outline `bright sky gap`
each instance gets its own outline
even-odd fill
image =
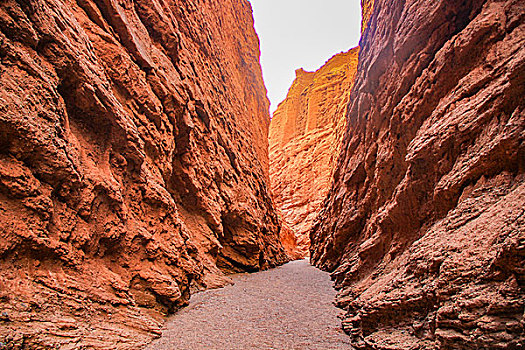
[[[346,51],[358,45],[360,35],[361,13],[360,0],[250,0],[254,11],[255,27],[261,41],[261,61],[264,78],[271,104],[270,111],[274,112],[278,105],[286,96],[287,92],[295,77],[295,69],[302,68],[308,71],[314,71],[321,67],[328,59],[339,52]]]

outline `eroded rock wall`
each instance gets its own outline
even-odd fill
[[[334,177],[334,182],[322,211],[311,232],[313,263],[331,272],[339,289],[338,304],[347,311],[342,324],[358,349],[519,349],[524,347],[525,219],[525,23],[525,2],[516,0],[494,1],[419,0],[399,1],[375,0],[363,32],[356,83],[352,92],[341,156]]]
[[[296,78],[291,87],[286,98],[278,107],[273,116],[270,126],[270,178],[272,194],[283,223],[283,231],[289,230],[291,240],[282,240],[295,257],[303,257],[309,254],[309,230],[330,187],[332,174],[340,149],[341,140],[345,126],[345,114],[357,67],[358,47],[347,52],[338,54],[329,60],[317,72],[307,72],[302,69],[296,70]]]
[[[137,349],[159,334],[164,315],[187,303],[192,290],[221,286],[229,281],[223,273],[258,270],[282,263],[287,259],[278,240],[279,224],[268,193],[268,103],[259,64],[259,46],[248,1],[124,0],[35,0],[25,1],[5,0],[0,2],[0,342],[10,349],[64,348]]]

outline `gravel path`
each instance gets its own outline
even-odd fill
[[[246,350],[250,349],[267,350],[324,350],[351,349],[348,336],[340,329],[339,310],[333,306],[334,294],[328,274],[309,265],[307,260],[291,262],[278,268],[253,274],[242,274],[234,276],[235,285],[194,295],[189,306],[181,310],[169,319],[163,332],[163,336],[149,346],[147,350]]]

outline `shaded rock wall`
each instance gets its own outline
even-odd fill
[[[317,72],[306,72],[302,69],[296,70],[296,78],[291,87],[286,98],[278,107],[273,116],[270,126],[270,170],[271,188],[276,207],[280,212],[283,223],[283,232],[287,230],[294,239],[283,241],[295,257],[303,257],[309,253],[309,230],[330,187],[332,174],[340,149],[341,140],[345,126],[345,113],[357,66],[358,47],[344,53],[337,54],[329,60]]]
[[[10,349],[62,348],[137,349],[159,334],[164,315],[187,303],[191,290],[220,286],[228,282],[223,273],[258,270],[282,263],[287,259],[278,240],[279,224],[268,193],[268,103],[259,64],[259,42],[254,30],[250,5],[247,1],[125,0],[37,0],[25,1],[5,0],[0,3],[0,315],[0,341]]]
[[[525,261],[525,63],[525,2],[516,0],[494,1],[419,0],[399,1],[376,0],[361,39],[358,72],[347,119],[347,127],[333,185],[319,217],[311,232],[313,263],[331,272],[339,289],[338,304],[347,311],[342,324],[359,349],[523,349]]]

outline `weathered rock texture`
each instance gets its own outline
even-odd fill
[[[0,4],[0,339],[10,349],[62,348],[137,349],[159,333],[163,313],[170,312],[187,302],[191,290],[222,285],[228,281],[223,272],[252,271],[282,263],[287,259],[278,240],[279,226],[268,192],[268,103],[259,64],[259,46],[248,1],[124,0],[34,0],[26,1],[4,0]]]
[[[296,70],[296,78],[291,87],[286,98],[278,107],[273,116],[270,126],[270,178],[272,193],[276,207],[280,212],[283,224],[283,232],[290,231],[292,239],[282,241],[295,258],[308,255],[310,246],[309,231],[330,187],[332,174],[340,149],[341,141],[345,126],[345,114],[357,67],[358,47],[344,53],[337,54],[316,72],[306,72],[302,69]]]
[[[525,217],[525,2],[517,0],[494,1],[424,0],[392,1],[376,0],[363,34],[356,83],[352,92],[341,156],[325,206],[312,230],[312,262],[332,272],[339,290],[338,304],[347,311],[343,325],[359,349],[520,349],[524,348]]]

